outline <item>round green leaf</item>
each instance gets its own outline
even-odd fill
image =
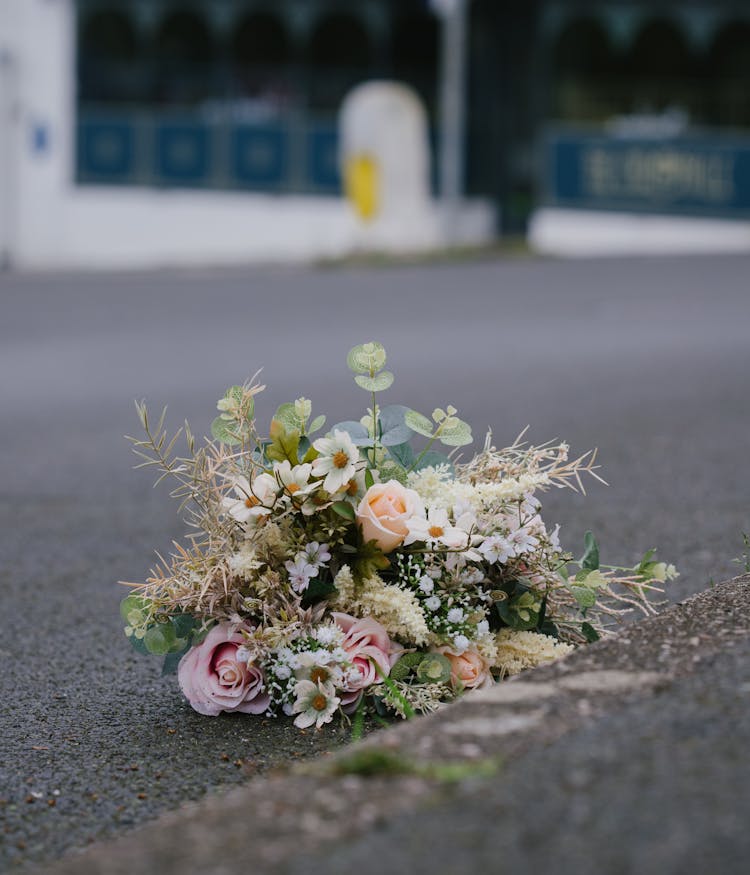
[[[147,650],[151,653],[157,655],[165,655],[171,651],[176,640],[176,636],[173,626],[169,623],[160,623],[148,629],[144,637],[143,642]]]
[[[423,683],[445,683],[450,680],[451,674],[451,665],[449,660],[441,654],[435,653],[430,653],[420,662],[417,671],[417,679]]]
[[[404,415],[405,424],[413,431],[426,437],[431,437],[433,432],[433,423],[426,417],[416,411],[409,409]]]
[[[233,423],[228,422],[220,417],[216,417],[211,424],[211,433],[214,438],[220,442],[231,446],[241,443],[233,428]]]
[[[363,374],[357,374],[354,379],[360,387],[368,391],[375,392],[382,391],[388,388],[393,384],[394,376],[390,371],[383,371],[373,377]]]
[[[377,372],[385,366],[386,360],[386,353],[384,347],[379,343],[373,341],[353,347],[349,352],[347,356],[347,366],[355,373],[360,374]]]

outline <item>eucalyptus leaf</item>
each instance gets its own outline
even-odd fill
[[[177,639],[173,627],[170,623],[160,623],[147,630],[143,640],[144,645],[149,652],[156,655],[165,655],[171,651],[174,644]]]
[[[388,452],[392,459],[408,471],[415,462],[415,453],[409,443],[403,443],[395,446],[388,446]]]
[[[211,432],[213,439],[230,446],[236,445],[241,443],[241,439],[237,436],[233,422],[218,417],[213,420],[211,427]]]
[[[321,414],[315,417],[312,421],[308,429],[308,433],[312,434],[322,428],[326,420],[326,416]]]
[[[423,683],[445,683],[449,681],[452,673],[450,661],[444,655],[436,653],[428,653],[420,663],[417,669],[417,679]]]
[[[379,343],[373,341],[353,347],[349,352],[347,356],[347,366],[356,374],[375,373],[383,368],[386,362],[386,353],[384,347]]]
[[[462,446],[472,442],[473,439],[470,426],[465,422],[461,420],[452,418],[456,420],[448,427],[443,428],[440,432],[439,439],[444,445],[453,446]]]
[[[571,592],[582,610],[585,610],[596,605],[596,594],[594,590],[586,586],[572,585],[571,588]]]
[[[352,421],[344,421],[333,426],[330,431],[331,434],[336,431],[341,431],[345,432],[349,435],[356,446],[364,446],[368,447],[373,445],[373,440],[368,431],[360,422]]]
[[[404,420],[406,425],[413,431],[426,437],[432,437],[433,431],[433,424],[428,418],[414,410],[408,409],[405,414]]]
[[[421,470],[427,467],[436,467],[440,465],[447,465],[452,477],[455,473],[453,465],[449,458],[445,455],[436,451],[428,451],[423,455],[418,464],[416,470]]]
[[[294,403],[284,403],[278,407],[273,418],[282,423],[287,431],[299,430],[302,431],[304,425],[297,413]]]
[[[366,390],[372,392],[379,392],[387,389],[394,383],[394,375],[388,371],[382,371],[374,376],[370,376],[365,374],[357,374],[354,378],[357,385]]]

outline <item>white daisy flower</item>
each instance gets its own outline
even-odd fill
[[[417,542],[423,542],[430,546],[440,543],[450,548],[455,549],[467,546],[468,538],[466,532],[453,526],[445,509],[433,507],[429,509],[427,517],[413,516],[405,522],[408,532],[403,542],[404,546]]]
[[[295,685],[294,694],[296,698],[292,711],[298,715],[293,723],[299,728],[307,728],[314,724],[318,729],[326,723],[330,722],[340,703],[340,698],[336,697],[334,687],[323,683],[315,683],[309,680],[301,680]]]
[[[274,474],[280,486],[284,488],[286,495],[293,498],[304,495],[316,489],[319,484],[309,482],[312,471],[312,465],[308,463],[292,466],[288,459],[274,464]]]
[[[330,652],[323,650],[317,651],[306,651],[299,654],[299,661],[294,673],[298,680],[305,680],[336,687],[343,683],[343,673],[340,667],[333,662]]]
[[[318,477],[325,477],[323,487],[327,492],[332,494],[339,491],[354,478],[360,458],[358,449],[347,432],[335,430],[332,438],[321,438],[315,441],[313,446],[321,455],[313,461],[313,473]]]
[[[254,478],[251,484],[245,476],[239,476],[233,481],[232,488],[237,498],[226,497],[222,498],[222,505],[233,518],[241,523],[249,523],[255,521],[260,517],[267,516],[273,507],[278,489],[278,485],[275,479],[266,473],[261,473]]]

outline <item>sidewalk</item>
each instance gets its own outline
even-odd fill
[[[59,874],[140,873],[221,875],[246,869],[255,873],[416,873],[529,872],[685,875],[709,872],[746,873],[750,847],[750,614],[750,575],[708,590],[563,661],[470,696],[434,716],[418,719],[382,732],[315,765],[252,781],[246,786],[170,814],[118,840],[70,856],[43,871]]]

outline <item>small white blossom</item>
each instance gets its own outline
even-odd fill
[[[313,566],[307,563],[304,558],[298,558],[294,562],[288,561],[284,564],[288,573],[292,589],[299,594],[308,588],[310,580],[317,575],[317,569]]]
[[[297,559],[303,558],[310,565],[318,569],[326,566],[331,557],[329,550],[329,545],[325,543],[311,542],[297,555]]]
[[[464,610],[458,607],[454,607],[449,610],[447,614],[447,618],[448,622],[453,623],[461,623],[464,619]]]
[[[470,641],[466,636],[462,635],[456,635],[453,640],[453,644],[454,648],[458,655],[460,655],[468,649],[470,645]]]
[[[479,545],[478,550],[480,554],[484,557],[486,561],[492,564],[496,563],[503,564],[507,562],[514,554],[513,546],[505,538],[496,535],[488,537]]]
[[[276,667],[275,672],[276,676],[281,680],[285,680],[291,677],[292,672],[290,666],[282,663]]]
[[[420,590],[424,593],[429,595],[434,589],[434,583],[431,577],[424,575],[420,580],[418,585]]]
[[[436,611],[440,608],[441,604],[440,597],[434,595],[425,600],[425,605],[428,609],[432,611]]]
[[[487,620],[483,620],[478,622],[476,628],[478,636],[483,636],[488,635],[490,631],[489,623]]]

